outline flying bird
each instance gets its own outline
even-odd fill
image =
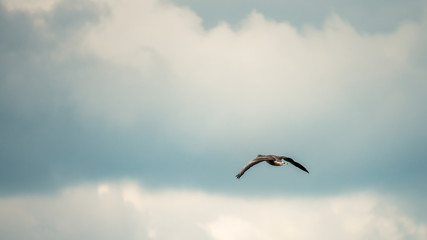
[[[236,176],[239,179],[248,169],[257,164],[261,162],[265,161],[271,165],[275,166],[279,166],[286,165],[289,163],[308,173],[310,172],[303,166],[300,163],[296,162],[291,158],[285,156],[267,155],[258,155],[257,157],[249,161],[243,168]]]

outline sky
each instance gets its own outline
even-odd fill
[[[427,4],[423,1],[328,1],[230,0],[226,1],[164,0],[0,0],[0,239],[199,239],[220,240],[243,239],[427,239],[427,234],[427,105]],[[234,177],[245,164],[258,154],[272,154],[289,156],[309,169],[310,175],[292,166],[275,167],[259,163],[238,180]]]

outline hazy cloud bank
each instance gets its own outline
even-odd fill
[[[357,193],[320,198],[251,198],[233,197],[197,191],[179,190],[148,190],[130,182],[83,185],[65,189],[57,196],[36,196],[0,198],[0,217],[2,237],[8,239],[138,239],[211,239],[220,240],[243,239],[282,239],[286,238],[301,239],[384,239],[391,240],[404,239],[419,240],[427,238],[427,225],[410,218],[400,211],[389,199],[370,193]]]

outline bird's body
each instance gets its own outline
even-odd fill
[[[283,156],[269,155],[258,155],[258,156],[247,163],[243,168],[236,176],[239,179],[248,169],[257,164],[261,162],[265,161],[269,164],[275,166],[280,166],[288,164],[288,162],[306,172],[309,173],[307,169],[300,164],[296,162],[291,158]]]

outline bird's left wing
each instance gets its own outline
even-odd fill
[[[236,176],[236,178],[240,179],[240,178],[248,169],[257,164],[263,161],[265,161],[268,159],[258,157],[257,158],[250,160]]]

